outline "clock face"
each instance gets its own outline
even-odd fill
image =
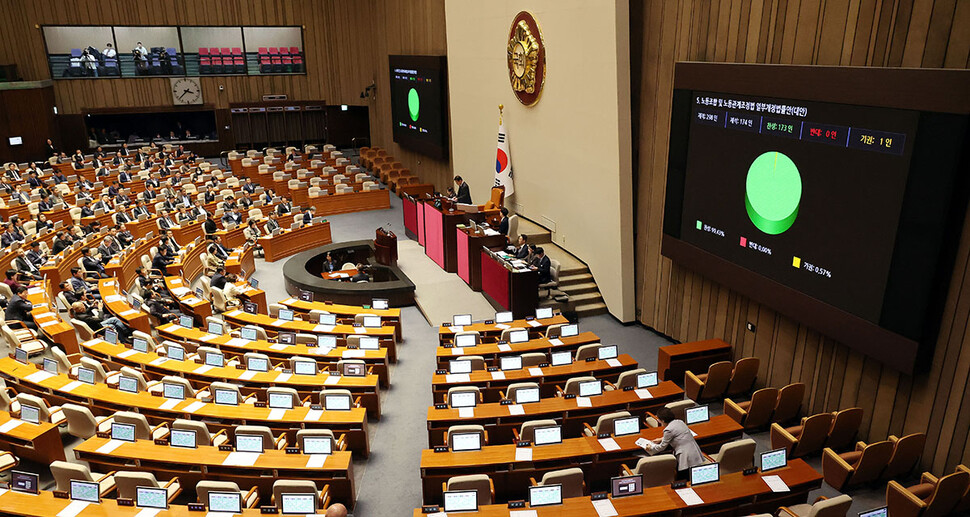
[[[182,105],[202,104],[202,94],[200,82],[197,78],[172,78],[171,81],[173,100],[173,104]]]

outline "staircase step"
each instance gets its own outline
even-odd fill
[[[590,282],[571,284],[563,285],[561,281],[558,288],[571,296],[572,297],[580,294],[593,293],[599,293],[598,288],[595,282]]]
[[[577,294],[575,295],[570,294],[570,301],[578,305],[602,300],[602,296],[598,291]]]
[[[596,303],[584,304],[575,306],[576,313],[580,317],[589,317],[602,314],[606,314],[608,311],[606,304],[602,302],[598,302]]]

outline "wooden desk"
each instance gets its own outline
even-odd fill
[[[252,246],[245,245],[241,247],[233,250],[224,264],[227,273],[237,274],[244,278],[248,278],[255,270],[254,250]]]
[[[668,380],[683,384],[685,372],[689,370],[699,373],[706,373],[709,366],[713,363],[726,360],[730,361],[732,356],[732,346],[720,339],[707,340],[661,346],[658,350],[658,374],[661,379]]]
[[[136,269],[141,266],[141,255],[149,255],[150,249],[158,243],[159,239],[157,235],[149,239],[142,239],[133,243],[132,247],[127,248],[120,253],[111,258],[105,266],[105,271],[110,277],[114,277],[124,289],[132,285],[137,274]]]
[[[162,338],[184,343],[190,343],[189,350],[194,349],[199,346],[216,346],[222,350],[243,354],[247,352],[257,352],[266,354],[275,361],[288,361],[290,357],[297,356],[318,361],[318,368],[334,369],[337,362],[342,359],[361,359],[374,371],[380,380],[382,387],[386,388],[390,386],[388,370],[388,358],[387,349],[371,350],[348,349],[340,346],[327,352],[318,347],[312,347],[301,344],[288,345],[263,341],[244,342],[229,335],[225,335],[210,339],[208,333],[196,328],[190,329],[173,324],[169,324],[156,328]]]
[[[481,267],[482,253],[480,252],[483,247],[490,248],[500,248],[506,245],[506,236],[496,233],[496,235],[487,235],[485,231],[481,229],[474,231],[467,227],[459,226],[456,230],[457,262],[457,272],[460,278],[475,291],[482,291]]]
[[[11,451],[20,458],[29,460],[44,464],[48,464],[53,461],[65,459],[61,437],[57,426],[50,423],[33,424],[14,418],[7,411],[0,411],[0,428],[6,429],[0,432],[0,449]],[[18,424],[13,424],[8,422],[21,422]]]
[[[568,324],[569,320],[560,314],[556,314],[553,318],[537,319],[532,320],[518,319],[506,324],[495,324],[475,323],[470,325],[455,327],[449,323],[443,324],[439,327],[439,344],[453,343],[455,333],[465,331],[475,331],[479,332],[484,342],[494,342],[498,340],[503,330],[524,328],[530,330],[530,338],[543,337],[549,326],[557,324]]]
[[[62,319],[58,311],[57,302],[51,298],[53,292],[49,279],[41,283],[35,284],[28,288],[26,298],[33,306],[31,313],[40,333],[44,335],[53,342],[61,345],[69,355],[78,353],[78,344],[77,335],[73,327],[67,322]]]
[[[184,246],[195,239],[195,238],[203,235],[203,224],[197,221],[177,226],[170,230],[172,235],[180,245]]]
[[[612,499],[613,505],[620,517],[718,515],[742,515],[773,512],[780,506],[806,502],[809,492],[821,486],[822,475],[801,459],[790,460],[787,467],[762,474],[745,476],[741,473],[724,474],[719,482],[693,487],[694,491],[705,503],[695,506],[688,506],[673,489],[668,486],[646,488],[641,495]],[[541,507],[533,509],[539,517],[587,517],[598,514],[592,506],[590,496],[564,499],[562,505]],[[449,515],[463,515],[479,517],[508,517],[509,511],[506,504],[495,504],[481,507],[474,513],[449,513]],[[790,487],[790,492],[775,494],[761,478],[765,475],[777,475]],[[423,516],[421,508],[413,509],[413,517]]]
[[[350,325],[339,325],[333,326],[319,325],[304,321],[285,321],[276,319],[266,314],[252,314],[239,310],[233,310],[223,314],[224,320],[235,327],[250,325],[260,326],[269,333],[290,332],[337,335],[346,341],[346,336],[355,335],[378,337],[380,342],[380,346],[388,348],[388,355],[391,362],[396,362],[396,337],[395,328],[391,326],[383,326],[379,328],[372,328],[354,327]],[[363,329],[363,332],[359,332],[355,329]]]
[[[85,342],[82,346],[85,354],[97,357],[117,366],[129,366],[141,371],[150,379],[158,380],[167,375],[178,376],[188,379],[195,389],[201,389],[217,381],[229,382],[238,385],[244,396],[255,394],[259,400],[266,402],[265,388],[276,386],[295,388],[302,399],[310,395],[312,403],[319,403],[318,394],[322,389],[345,389],[361,399],[361,406],[367,409],[369,416],[379,420],[381,415],[377,374],[360,377],[334,376],[322,372],[314,376],[291,374],[285,374],[280,371],[259,372],[249,377],[250,372],[232,367],[221,367],[213,368],[199,363],[169,359],[154,352],[142,353],[118,344],[112,344],[99,339]],[[226,359],[236,358],[244,365],[244,357],[228,353]]]
[[[381,316],[382,322],[396,327],[396,339],[400,342],[402,338],[401,312],[399,308],[392,308],[381,310],[354,305],[347,305],[324,302],[311,301],[309,302],[292,298],[288,298],[277,302],[301,314],[308,314],[310,310],[321,310],[335,314],[340,318],[352,320],[357,314],[371,314]]]
[[[9,358],[0,358],[0,371],[18,391],[37,394],[54,406],[69,402],[89,407],[95,415],[109,415],[121,410],[143,413],[150,423],[171,422],[178,418],[187,418],[205,421],[213,434],[223,428],[232,437],[236,426],[247,424],[269,426],[275,433],[286,432],[289,440],[295,440],[295,431],[301,428],[327,428],[347,435],[348,449],[365,456],[369,454],[366,413],[365,408],[353,408],[348,411],[315,411],[309,408],[299,407],[289,410],[276,410],[244,404],[237,406],[223,406],[188,398],[181,401],[172,401],[143,392],[129,393],[111,388],[104,384],[92,384],[76,383],[65,374],[52,375],[37,369],[35,365],[26,365]]]
[[[231,249],[239,247],[246,242],[243,232],[245,225],[245,224],[237,226],[231,230],[226,230],[224,229],[216,231],[214,235],[220,235],[223,246]]]
[[[610,478],[619,475],[623,463],[632,468],[645,452],[634,443],[640,438],[659,440],[663,435],[663,428],[644,428],[637,434],[613,438],[621,449],[608,452],[596,437],[584,436],[564,439],[561,445],[532,446],[532,461],[517,461],[515,443],[497,443],[493,440],[479,451],[471,451],[435,453],[432,448],[423,450],[421,457],[421,472],[425,504],[441,504],[441,484],[452,476],[470,474],[487,474],[494,482],[498,502],[526,498],[529,477],[540,478],[546,472],[580,465],[584,469],[586,485],[591,492],[610,490]],[[726,415],[719,415],[708,421],[690,426],[698,443],[706,452],[715,453],[722,444],[742,438],[743,428]]]
[[[187,314],[192,315],[197,325],[205,326],[205,319],[213,314],[212,309],[212,303],[197,296],[179,276],[166,276],[164,279],[166,290],[171,294],[173,298],[179,302],[182,312]]]
[[[102,298],[102,301],[106,310],[120,319],[127,325],[132,328],[147,333],[151,334],[152,323],[149,318],[149,314],[141,310],[134,309],[123,295],[117,281],[113,279],[100,279],[98,286],[98,290]]]
[[[352,455],[349,451],[337,451],[326,457],[322,466],[306,467],[311,455],[299,454],[288,454],[281,450],[267,450],[256,458],[252,466],[223,465],[231,453],[212,446],[202,446],[194,449],[156,445],[153,440],[138,440],[134,442],[125,442],[109,453],[99,452],[99,448],[111,440],[106,438],[93,437],[74,447],[75,458],[105,467],[105,471],[118,470],[133,470],[151,472],[160,480],[167,480],[178,476],[183,487],[190,487],[202,480],[234,481],[245,490],[255,485],[268,506],[268,498],[272,493],[272,485],[278,479],[312,480],[320,490],[328,483],[332,499],[351,508],[356,498],[354,482]]]
[[[444,434],[450,426],[468,424],[483,425],[493,443],[510,443],[513,439],[512,429],[517,429],[524,421],[542,419],[555,419],[563,425],[563,436],[579,436],[582,432],[584,423],[595,424],[597,417],[609,413],[625,410],[634,415],[641,416],[670,402],[683,399],[683,390],[669,380],[648,389],[650,397],[641,399],[636,391],[605,391],[602,395],[588,398],[591,407],[579,407],[579,398],[569,399],[562,397],[543,398],[539,402],[522,405],[523,415],[511,415],[509,406],[493,403],[480,404],[474,408],[474,417],[460,418],[458,409],[440,409],[430,406],[427,413],[429,447],[442,444]]]
[[[358,274],[359,270],[355,267],[356,268],[344,269],[331,272],[322,272],[321,277],[327,280],[339,280],[352,278]]]
[[[469,355],[482,356],[487,366],[499,366],[501,356],[520,355],[524,353],[535,352],[548,353],[554,350],[576,350],[582,346],[600,342],[599,338],[592,332],[586,331],[574,336],[559,339],[554,341],[543,338],[536,338],[524,343],[506,344],[482,344],[471,347],[456,347],[446,348],[442,346],[437,347],[436,352],[437,369],[447,368],[449,361],[458,357]]]
[[[130,232],[135,239],[146,236],[150,232],[154,232],[155,235],[158,235],[157,217],[150,217],[140,221],[134,221],[124,224],[125,229]]]
[[[620,373],[637,368],[637,362],[627,354],[620,354],[613,364],[606,360],[576,362],[566,365],[542,367],[525,367],[519,370],[489,372],[485,370],[475,370],[468,374],[434,374],[432,380],[432,388],[433,398],[436,403],[444,402],[449,388],[461,386],[474,386],[479,388],[484,398],[484,402],[500,402],[501,398],[500,392],[505,392],[510,384],[522,382],[534,382],[539,384],[541,397],[555,397],[557,384],[561,386],[571,377],[590,376],[616,383]],[[533,376],[533,369],[539,369],[541,374]]]
[[[197,278],[203,273],[204,267],[201,260],[201,255],[205,250],[206,247],[204,243],[195,244],[189,243],[181,248],[181,254],[175,257],[175,261],[167,267],[168,273],[179,277],[183,279],[193,279]]]
[[[309,203],[317,208],[317,215],[321,216],[370,210],[390,209],[390,193],[386,190],[375,190],[373,191],[365,191],[336,195],[331,195],[309,198]]]
[[[481,250],[481,264],[482,290],[489,302],[498,310],[507,310],[512,312],[517,319],[533,314],[538,304],[538,272],[534,270],[509,271],[502,261],[495,258],[485,250]]]
[[[296,230],[283,230],[280,234],[261,237],[257,242],[263,247],[265,260],[270,263],[294,254],[320,246],[332,243],[330,224],[327,220],[321,223],[306,225]]]

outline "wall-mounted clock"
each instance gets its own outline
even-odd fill
[[[171,83],[173,99],[173,104],[178,105],[195,105],[203,103],[203,99],[201,86],[199,78],[183,77],[170,79]]]

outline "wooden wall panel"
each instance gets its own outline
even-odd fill
[[[228,108],[229,103],[259,100],[263,94],[286,94],[293,100],[325,100],[330,104],[369,105],[372,145],[384,147],[413,171],[442,188],[451,183],[451,163],[431,159],[401,149],[391,140],[390,105],[387,98],[388,83],[387,58],[388,53],[445,54],[444,0],[173,0],[161,4],[120,0],[6,0],[0,3],[3,36],[0,40],[0,63],[17,62],[21,76],[28,80],[47,79],[49,75],[40,25],[302,25],[304,29],[304,51],[308,74],[299,76],[202,77],[203,99],[219,108]],[[130,79],[55,81],[55,97],[60,114],[75,114],[91,108],[171,105],[168,78]],[[360,93],[375,79],[378,86],[376,99],[360,99]]]
[[[734,344],[737,355],[758,355],[762,360],[759,384],[777,386],[798,381],[808,384],[805,406],[809,413],[859,406],[865,410],[861,438],[876,440],[891,434],[925,432],[929,435],[922,466],[940,474],[970,460],[970,384],[966,374],[970,367],[970,224],[963,231],[938,342],[930,370],[911,377],[897,373],[825,336],[660,256],[665,179],[674,63],[681,60],[797,64],[968,68],[970,49],[970,2],[950,0],[701,0],[688,1],[640,0],[632,1],[631,38],[634,48],[643,48],[632,67],[636,152],[636,275],[639,321],[681,341],[720,337]],[[756,333],[746,331],[746,322],[756,324]]]

